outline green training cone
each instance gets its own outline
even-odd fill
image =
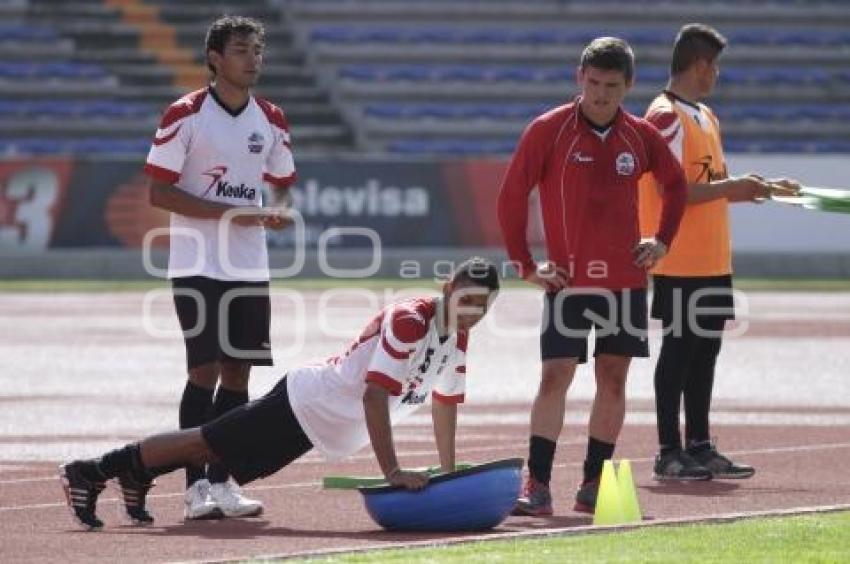
[[[642,521],[642,516],[629,460],[622,460],[619,465],[617,476],[617,481],[619,489],[619,496],[623,512],[624,523],[632,523]]]
[[[605,460],[599,486],[593,521],[593,525],[611,525],[622,524],[624,520],[623,512],[617,478],[612,460]]]

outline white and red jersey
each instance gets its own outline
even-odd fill
[[[463,402],[465,390],[465,357],[467,342],[467,333],[454,333],[440,339],[436,320],[443,302],[438,298],[420,298],[401,301],[385,307],[369,324],[343,355],[329,359],[323,364],[303,367],[290,372],[287,377],[287,388],[292,409],[306,434],[315,447],[328,458],[335,459],[352,454],[370,443],[362,397],[370,381],[389,390],[389,412],[393,424],[414,412],[427,398],[430,393],[435,400],[445,403]]]
[[[237,206],[262,206],[261,192],[265,183],[280,187],[289,187],[295,181],[295,171],[287,122],[281,110],[265,100],[252,96],[242,110],[234,114],[218,100],[213,89],[208,87],[191,93],[171,105],[164,114],[153,141],[144,170],[148,176],[173,185],[196,197]],[[196,275],[222,280],[265,281],[269,279],[268,260],[264,228],[259,226],[246,227],[227,224],[229,228],[219,233],[222,221],[191,218],[172,212],[171,218],[169,278]]]

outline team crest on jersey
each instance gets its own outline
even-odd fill
[[[615,163],[616,170],[619,175],[626,176],[632,175],[635,170],[635,158],[630,152],[622,152],[617,157]]]
[[[416,376],[407,382],[407,391],[401,401],[403,403],[416,405],[424,403],[427,398],[427,393],[421,393],[420,389],[423,382],[423,378]]]
[[[262,152],[264,145],[264,138],[262,134],[258,132],[254,132],[249,136],[248,141],[248,148],[250,153],[257,154]]]

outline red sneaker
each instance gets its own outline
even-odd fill
[[[552,498],[549,486],[529,476],[526,481],[522,495],[517,501],[511,515],[542,517],[540,516],[553,516]]]

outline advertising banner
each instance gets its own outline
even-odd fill
[[[268,233],[270,249],[288,249],[297,242],[311,248],[320,243],[329,248],[366,248],[378,240],[383,248],[474,247],[503,248],[497,213],[497,197],[507,163],[506,159],[485,159],[401,161],[383,160],[297,159],[298,180],[291,189],[295,208],[303,219],[303,229]],[[139,248],[149,229],[168,226],[170,213],[150,206],[146,177],[141,173],[141,162],[58,158],[0,161],[0,251],[36,251],[67,248]],[[813,212],[770,203],[764,205],[740,204],[732,207],[732,228],[735,251],[778,252],[847,252],[850,239],[850,215]],[[753,156],[731,155],[729,168],[733,174],[754,170],[766,176],[790,176],[812,185],[844,187],[850,170],[850,160],[842,156],[817,155]],[[544,243],[536,191],[530,193],[528,238],[533,247]],[[155,239],[154,246],[167,247],[167,236]]]

